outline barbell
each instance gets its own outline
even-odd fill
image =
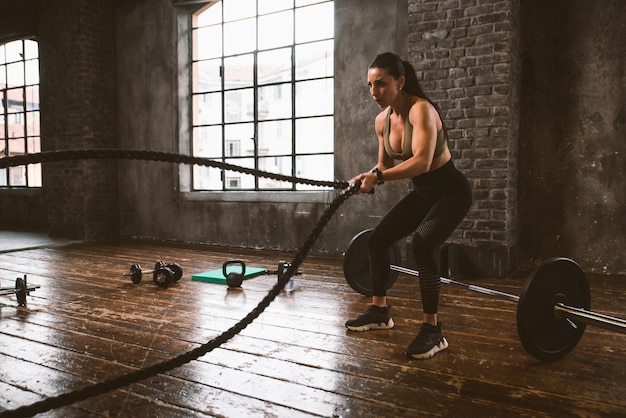
[[[155,264],[154,269],[150,270],[142,270],[141,264],[132,264],[129,272],[121,275],[124,276],[130,276],[133,283],[138,284],[141,282],[143,274],[152,274],[154,283],[159,287],[166,288],[172,283],[179,281],[183,274],[183,269],[179,264],[175,263],[166,264],[162,261],[157,261]]]
[[[626,334],[626,320],[590,311],[590,290],[586,275],[578,264],[569,258],[555,257],[545,261],[535,268],[524,283],[520,296],[515,295],[442,277],[440,282],[462,287],[473,291],[506,299],[517,303],[517,328],[520,341],[529,354],[544,362],[559,360],[576,347],[584,332],[587,324]],[[369,229],[360,232],[352,238],[343,255],[343,271],[348,284],[356,291],[367,296],[372,296],[372,285],[368,267],[368,240],[373,230]],[[387,284],[388,290],[394,284],[399,272],[419,276],[419,272],[400,266],[401,254],[398,245],[394,244],[389,248],[390,274]]]
[[[28,284],[27,279],[27,275],[24,275],[23,278],[18,277],[15,281],[15,287],[0,287],[0,295],[15,295],[18,303],[18,306],[25,307],[27,303],[27,296],[31,294],[29,293],[41,287],[40,285],[34,285]]]

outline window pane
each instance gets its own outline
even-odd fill
[[[320,117],[318,118],[309,118],[296,120],[296,154],[333,152],[334,146],[334,132],[333,117]]]
[[[7,183],[8,178],[7,175],[7,171],[6,169],[2,169],[1,171],[0,169],[0,186],[5,186],[9,185]]]
[[[15,41],[6,43],[5,45],[6,61],[7,63],[19,61],[23,60],[23,44],[21,40]]]
[[[311,156],[300,156],[296,157],[296,176],[299,177],[324,181],[332,181],[334,177],[333,170],[333,155],[313,155]],[[319,190],[319,187],[302,184],[296,184],[296,190]]]
[[[254,58],[253,54],[248,54],[224,59],[224,88],[228,89],[244,87],[251,87],[254,82]]]
[[[21,112],[8,115],[9,124],[8,129],[8,138],[19,138],[23,137],[25,133],[24,130],[24,112]]]
[[[222,37],[221,26],[212,26],[198,29],[193,31],[194,36],[193,45],[194,45],[193,52],[193,60],[197,60],[220,57],[222,54]]]
[[[23,98],[24,91],[23,87],[18,89],[7,90],[6,95],[7,93],[7,112],[9,113],[22,111],[24,108],[24,96]],[[8,122],[11,123],[11,121]]]
[[[292,158],[290,157],[273,157],[259,158],[259,169],[268,172],[278,174],[291,176],[292,170]],[[290,190],[292,187],[292,183],[264,177],[259,177],[259,187],[263,189],[277,189]]]
[[[286,118],[291,117],[292,113],[291,84],[280,84],[263,87],[259,87],[259,113],[258,117],[260,120]]]
[[[254,120],[254,89],[250,88],[250,89],[237,90],[225,92],[225,104],[224,102],[226,116],[225,117],[225,122],[237,122]]]
[[[334,11],[332,2],[329,2],[296,9],[296,19],[295,23],[296,35],[296,42],[301,43],[332,38],[334,34]]]
[[[18,63],[7,64],[6,69],[7,67],[7,86],[9,87],[24,86],[24,62],[16,62]]]
[[[39,54],[38,53],[38,44],[36,41],[30,40],[25,40],[24,45],[25,48],[24,59],[28,60],[31,59],[38,59]]]
[[[193,128],[193,156],[202,157],[214,158],[222,156],[222,129],[220,124],[216,126],[199,127]]]
[[[238,172],[226,170],[225,173],[225,189],[255,189],[255,177],[250,174],[246,174]],[[252,169],[254,168],[254,158],[238,158],[232,159],[226,159],[226,163]]]
[[[6,65],[0,65],[0,85],[5,86],[6,86]]]
[[[216,168],[205,166],[199,166],[195,165],[193,168],[193,188],[196,190],[222,190],[222,171]]]
[[[26,73],[25,80],[25,84],[30,85],[35,84],[39,84],[39,60],[33,59],[34,60],[29,60],[25,62],[25,67]]]
[[[312,4],[320,2],[324,0],[295,0],[296,7],[299,7]]]
[[[9,179],[11,186],[27,186],[26,179],[26,170],[24,166],[18,167],[9,167]]]
[[[292,152],[292,124],[291,120],[284,120],[280,121],[259,122],[258,135],[258,141],[259,155],[290,155]]]
[[[42,175],[41,168],[41,164],[30,164],[27,166],[28,182],[27,187],[42,187],[42,180],[41,182]]]
[[[31,136],[40,136],[40,115],[38,111],[33,112],[27,112],[26,114],[27,130],[26,135],[30,137]]]
[[[292,9],[287,11],[259,17],[259,31],[258,48],[261,50],[279,47],[289,45],[293,43],[293,13]]]
[[[221,23],[222,15],[222,2],[220,1],[210,5],[203,11],[199,14],[194,15],[195,20],[194,27],[204,26]]]
[[[32,86],[26,87],[26,106],[27,110],[39,110],[39,85]]]
[[[223,2],[224,12],[224,21],[226,22],[234,20],[239,19],[247,18],[256,15],[256,0],[228,0]]]
[[[256,47],[256,19],[248,19],[224,24],[224,55],[235,55],[254,51]]]
[[[291,48],[286,48],[282,49],[274,50],[263,52],[259,52],[257,57],[258,63],[257,67],[259,84],[266,84],[287,81],[291,80],[292,59],[291,58]]]
[[[25,154],[26,151],[25,146],[25,141],[23,137],[20,138],[8,139],[9,147],[9,156],[21,155]]]
[[[295,68],[296,79],[300,80],[302,79],[324,77],[332,77],[334,72],[333,63],[334,47],[333,40],[305,44],[296,46],[295,51],[295,57],[296,61]]]
[[[193,125],[198,125],[217,124],[222,122],[222,106],[221,93],[212,93],[210,94],[201,94],[193,96]]]
[[[5,130],[6,118],[4,114],[4,112],[3,111],[1,116],[0,114],[0,140],[4,139],[5,137]],[[0,141],[0,151],[4,151],[4,141]],[[0,100],[1,103],[4,100]],[[1,152],[0,156],[2,156]]]
[[[29,137],[27,140],[27,152],[30,153],[37,153],[41,152],[41,150],[40,137],[36,136],[37,137]]]
[[[247,156],[254,155],[254,123],[244,123],[242,124],[234,124],[226,125],[225,130],[225,138],[227,146],[226,152],[226,156]]]
[[[259,15],[288,9],[293,7],[293,0],[258,0],[258,11]]]
[[[192,83],[194,92],[198,93],[202,92],[217,91],[221,90],[221,74],[220,70],[221,66],[221,59],[215,59],[211,60],[206,60],[197,62],[192,64],[193,74],[193,79]]]
[[[333,113],[333,83],[332,79],[315,80],[296,83],[296,117],[313,116]]]
[[[0,64],[4,64],[6,63],[5,56],[5,49],[6,49],[4,44],[3,44],[1,45],[0,46]]]

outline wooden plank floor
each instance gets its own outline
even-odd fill
[[[543,364],[528,355],[517,338],[515,303],[443,284],[440,313],[450,348],[425,362],[405,360],[404,350],[417,331],[420,312],[417,277],[401,275],[389,296],[396,327],[392,330],[361,333],[347,333],[343,322],[364,310],[369,300],[353,292],[343,280],[340,257],[308,256],[301,268],[304,274],[296,278],[296,290],[281,294],[257,320],[220,348],[174,370],[110,392],[40,414],[47,417],[201,417],[205,416],[246,417],[353,417],[482,416],[560,417],[565,416],[598,417],[626,416],[626,335],[589,326],[577,348],[562,360]],[[232,291],[221,285],[192,281],[190,275],[219,268],[227,258],[241,258],[250,266],[275,269],[280,259],[290,260],[294,254],[150,242],[104,242],[0,253],[0,280],[4,286],[13,285],[15,278],[27,273],[29,283],[42,285],[28,298],[27,308],[15,308],[15,299],[2,295],[0,315],[0,413],[116,377],[176,356],[204,344],[235,324],[257,305],[275,283],[276,276],[264,275],[245,281],[243,289]],[[622,318],[626,313],[626,277],[590,276],[593,310]],[[138,286],[122,275],[135,262],[149,269],[156,260],[180,263],[185,271],[180,282],[166,289],[157,288],[148,276]],[[519,295],[525,276],[521,274],[506,280],[484,279],[472,283]]]

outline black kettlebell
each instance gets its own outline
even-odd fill
[[[231,259],[224,262],[222,268],[223,275],[226,279],[226,283],[229,288],[236,288],[241,287],[245,273],[246,269],[244,261],[235,259]],[[230,271],[232,272],[227,272],[227,267],[232,265],[238,265],[242,268],[240,272]]]

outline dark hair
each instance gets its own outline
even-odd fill
[[[409,62],[403,60],[397,55],[391,52],[387,52],[378,55],[370,65],[369,68],[379,68],[384,70],[395,78],[397,79],[401,76],[405,77],[406,81],[403,89],[407,92],[416,96],[430,101],[419,84],[415,70]]]
[[[401,59],[401,57],[396,54],[390,52],[386,52],[376,56],[376,57],[370,65],[369,68],[377,68],[382,69],[397,79],[401,76],[405,76],[405,83],[403,87],[403,90],[413,95],[426,100],[434,107],[439,114],[441,119],[444,131],[447,138],[447,133],[439,107],[428,97],[421,87],[417,78],[416,72],[412,64],[407,61]]]

